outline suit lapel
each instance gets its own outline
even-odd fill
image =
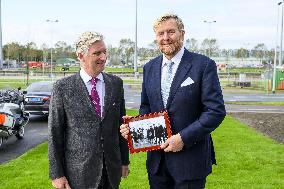
[[[158,98],[158,101],[160,105],[160,107],[164,108],[162,97],[161,90],[161,70],[162,60],[162,56],[160,56],[157,61],[153,63],[151,70],[152,70],[151,81],[151,86],[150,86],[155,92]]]
[[[112,84],[111,79],[107,74],[103,73],[102,72],[105,84],[105,95],[104,102],[103,113],[102,118],[103,120],[107,111],[110,106],[111,101],[113,92],[113,88]]]
[[[192,65],[192,56],[190,56],[190,52],[185,49],[184,54],[179,65],[173,80],[171,86],[169,97],[167,102],[167,106],[166,108],[168,109],[173,99],[175,94],[180,87],[181,83],[184,81],[186,76],[190,69]]]
[[[100,118],[97,114],[94,107],[93,103],[90,98],[87,88],[84,82],[81,77],[79,71],[76,75],[76,81],[78,85],[75,85],[77,89],[79,95],[82,100],[83,100],[84,104],[82,104],[83,108],[86,107],[87,112],[92,113],[97,120],[98,118],[98,122]]]

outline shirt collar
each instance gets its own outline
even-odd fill
[[[84,82],[84,83],[88,83],[92,78],[91,76],[86,73],[84,69],[81,68],[80,71],[80,75],[81,77]],[[103,76],[101,72],[96,78],[100,79],[98,80],[104,82]]]
[[[163,57],[162,66],[163,68],[166,64],[166,63],[170,62],[174,62],[175,64],[179,64],[181,61],[182,57],[184,53],[184,47],[182,47],[178,53],[170,60],[169,61],[163,53]]]

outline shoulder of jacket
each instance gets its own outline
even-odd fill
[[[157,64],[159,64],[162,60],[162,55],[160,55],[156,57],[147,62],[143,67],[145,69],[149,69],[152,65]]]
[[[189,51],[190,55],[191,56],[195,59],[198,59],[203,61],[204,62],[214,62],[214,60],[213,60],[207,56],[201,54],[190,52]]]
[[[205,67],[209,64],[212,65],[210,64],[215,64],[215,61],[208,57],[204,55],[192,52],[187,51],[186,53],[185,51],[185,56],[189,57],[191,58],[193,62],[198,62],[198,64],[194,64],[192,65],[198,66]]]
[[[104,77],[108,77],[105,79],[109,79],[108,80],[117,84],[123,84],[123,80],[119,77],[118,76],[103,72],[105,73],[102,73],[106,76]]]
[[[75,75],[77,74],[73,74],[73,75],[68,76],[57,80],[54,84],[54,86],[65,86],[70,84],[74,84],[74,80],[75,81],[77,76]]]
[[[121,78],[115,75],[107,73],[104,72],[103,75],[104,73],[106,77],[108,77],[113,80],[123,80]]]

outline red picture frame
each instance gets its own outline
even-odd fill
[[[129,125],[130,133],[128,138],[128,142],[130,153],[144,152],[147,151],[157,150],[161,149],[160,146],[163,143],[170,137],[172,136],[172,133],[169,119],[168,112],[166,111],[161,111],[163,112],[158,112],[147,114],[141,115],[127,119],[124,120],[125,123]]]

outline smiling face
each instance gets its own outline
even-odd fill
[[[79,57],[82,63],[81,67],[85,70],[87,74],[93,77],[95,77],[101,73],[104,70],[106,61],[107,59],[106,48],[105,43],[101,40],[94,42],[89,48],[86,54],[79,53]]]
[[[175,19],[171,18],[170,19],[163,21],[155,28],[156,39],[159,47],[162,53],[164,53],[167,58],[170,59],[175,56],[182,47],[183,45],[184,35],[184,31],[179,29]]]

